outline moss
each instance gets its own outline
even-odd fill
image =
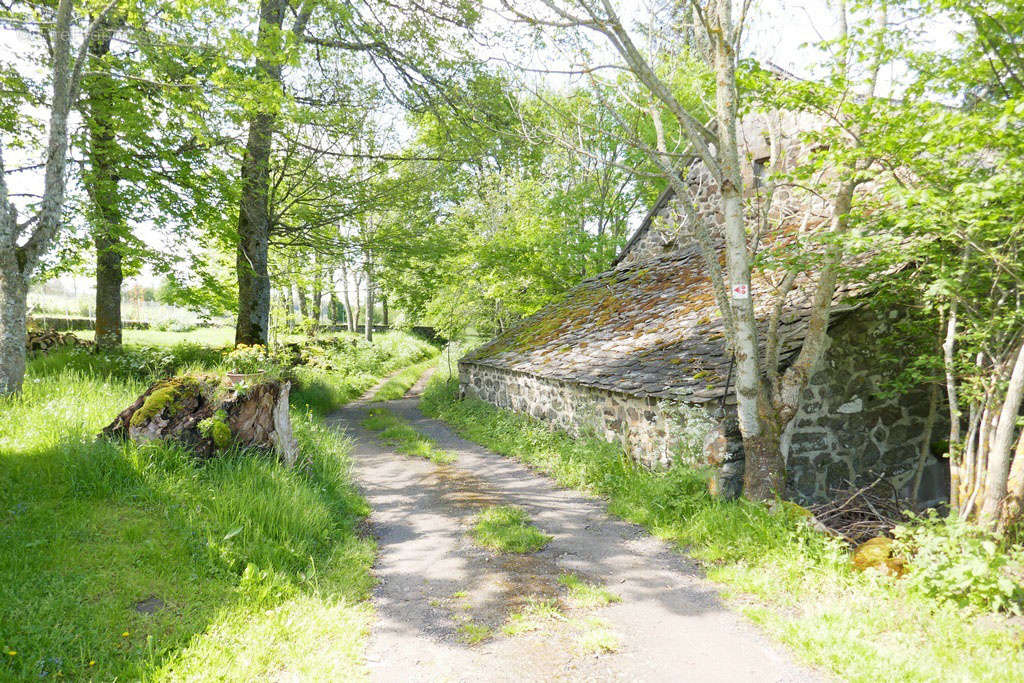
[[[176,403],[186,396],[194,395],[199,389],[199,384],[196,379],[189,377],[177,377],[160,383],[149,395],[140,408],[135,411],[130,420],[130,426],[137,427],[146,423],[162,412],[167,410],[168,416],[173,416],[177,410]]]
[[[227,421],[228,416],[224,410],[218,410],[214,415],[199,422],[197,426],[200,433],[203,437],[212,439],[217,449],[223,450],[230,446],[233,435]]]

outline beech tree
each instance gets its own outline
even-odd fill
[[[3,158],[4,144],[0,140],[0,395],[18,392],[23,384],[26,359],[26,315],[29,284],[42,259],[52,248],[63,226],[63,209],[66,189],[67,157],[69,142],[68,120],[79,98],[82,76],[93,34],[116,7],[118,0],[113,0],[98,10],[93,20],[86,25],[77,46],[73,44],[74,29],[81,20],[72,0],[60,0],[53,15],[52,27],[46,31],[51,48],[49,120],[45,153],[42,195],[38,205],[27,218],[21,219],[19,210],[11,200]]]

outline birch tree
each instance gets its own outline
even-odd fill
[[[75,43],[75,29],[80,20],[73,0],[60,0],[47,34],[51,47],[51,91],[42,194],[38,207],[23,219],[11,198],[4,163],[4,144],[0,140],[0,395],[16,393],[22,388],[26,363],[26,320],[28,287],[41,259],[52,249],[63,225],[69,139],[69,118],[78,101],[82,76],[93,34],[115,8],[118,0],[113,0],[100,9]]]
[[[505,1],[504,6],[515,18],[536,27],[597,35],[621,61],[614,66],[626,70],[642,92],[641,100],[654,103],[674,125],[688,146],[684,153],[669,152],[660,133],[655,145],[634,137],[633,142],[650,156],[675,194],[684,219],[692,226],[722,320],[726,344],[734,358],[737,416],[745,453],[744,495],[755,500],[766,500],[785,493],[785,468],[781,445],[782,432],[798,411],[801,392],[826,347],[829,317],[843,253],[840,241],[829,243],[812,286],[810,320],[799,356],[783,371],[779,369],[777,327],[768,323],[763,355],[756,310],[759,299],[770,294],[751,291],[751,272],[756,240],[746,211],[738,124],[744,107],[736,79],[746,14],[752,3],[729,0],[688,0],[672,19],[684,17],[683,24],[663,28],[690,36],[692,52],[703,56],[715,82],[707,120],[702,111],[681,100],[624,23],[610,0],[542,0],[546,13],[526,13]],[[855,191],[866,179],[864,172],[873,162],[855,154],[835,166],[832,186],[827,189],[831,210],[828,232],[837,238],[846,232]],[[714,227],[699,218],[687,177],[690,161],[695,159],[711,175],[717,187],[724,245],[720,253]],[[835,140],[846,148],[856,144],[856,127],[839,115]],[[582,48],[580,72],[592,73],[604,65]],[[783,282],[782,298],[805,267],[787,275]],[[871,102],[875,72],[861,100]],[[781,150],[773,150],[773,160],[782,159]],[[724,251],[724,268],[718,259]],[[847,80],[841,72],[838,81]]]

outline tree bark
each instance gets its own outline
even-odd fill
[[[268,340],[270,297],[270,280],[268,270],[268,256],[270,225],[270,197],[269,172],[273,133],[278,119],[271,106],[270,111],[259,111],[250,118],[247,144],[241,167],[241,196],[238,220],[238,243],[236,260],[238,283],[238,311],[235,344],[266,344]],[[282,82],[282,67],[277,55],[286,3],[282,0],[261,0],[257,43],[260,54],[256,61],[256,69],[263,81],[272,84],[279,90]]]
[[[26,366],[26,345],[27,327],[26,322],[28,279],[15,269],[10,268],[5,265],[0,276],[0,395],[12,394],[21,390]]]
[[[356,319],[353,313],[353,308],[350,295],[348,269],[343,260],[340,266],[341,282],[341,299],[345,315],[345,324],[348,331],[354,333],[356,330]]]
[[[114,20],[108,19],[98,27],[90,42],[89,50],[94,66],[94,74],[84,82],[88,105],[85,120],[88,131],[89,148],[88,153],[89,169],[85,181],[92,206],[90,219],[96,252],[96,296],[94,336],[97,346],[104,348],[120,347],[122,340],[121,290],[123,281],[121,238],[126,229],[119,193],[119,178],[117,156],[119,149],[112,119],[111,104],[115,96],[116,83],[101,60],[109,53],[115,26]]]
[[[1009,383],[1003,398],[989,450],[987,468],[985,475],[985,492],[980,515],[980,521],[983,525],[992,526],[998,523],[1001,508],[1007,493],[1008,480],[1011,464],[1011,450],[1022,400],[1024,400],[1024,341],[1019,348],[1010,374]]]
[[[382,323],[385,328],[389,328],[389,309],[388,298],[386,295],[382,297],[382,312],[383,318]]]
[[[364,332],[365,338],[368,342],[372,342],[373,338],[373,322],[374,294],[373,290],[374,284],[372,274],[372,263],[368,262],[366,270],[365,310],[365,328]]]
[[[88,55],[88,48],[98,24],[104,21],[116,3],[112,0],[86,29],[76,53],[72,55],[71,42],[74,8],[72,0],[60,0],[50,35],[52,42],[52,92],[42,198],[34,220],[19,226],[17,209],[10,200],[3,158],[3,145],[0,139],[0,396],[15,393],[22,389],[26,364],[26,323],[28,286],[41,257],[50,250],[63,225],[62,215],[65,197],[69,114],[77,102],[83,67]],[[33,222],[35,227],[28,232],[28,226]]]

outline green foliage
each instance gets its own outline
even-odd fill
[[[471,532],[472,537],[483,546],[498,552],[509,553],[531,553],[541,549],[554,538],[545,534],[531,524],[527,515],[521,508],[509,505],[489,507],[478,515]]]
[[[911,522],[894,529],[894,552],[907,560],[905,582],[912,590],[937,601],[982,611],[1004,611],[1019,615],[1024,613],[1024,548],[1015,545],[1007,547],[1001,539],[976,526],[953,517],[941,517],[933,510],[926,516],[913,518]]]

